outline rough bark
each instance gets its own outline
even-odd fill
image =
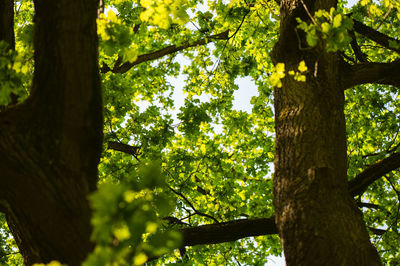
[[[3,0],[1,1],[0,2],[0,40],[6,41],[9,45],[9,49],[14,49],[15,43],[13,25],[14,27],[13,19],[14,13],[13,9],[14,1],[12,0]]]
[[[282,87],[274,90],[276,134],[275,172],[274,179],[274,200],[276,221],[286,259],[287,265],[380,265],[380,259],[375,249],[371,244],[361,213],[349,195],[347,187],[346,146],[343,85],[340,80],[340,58],[335,53],[327,53],[322,44],[312,49],[300,49],[308,46],[301,31],[296,33],[296,17],[300,17],[303,21],[310,21],[309,15],[305,8],[312,14],[319,9],[329,10],[329,8],[336,5],[336,1],[317,1],[287,0],[281,2],[281,15],[280,36],[273,53],[274,63],[283,62],[287,71],[296,69],[300,61],[304,60],[309,68],[306,82],[297,82],[288,74],[282,81]]]
[[[96,24],[97,8],[97,0],[58,0],[35,0],[35,9],[34,48],[35,70],[31,95],[24,103],[10,108],[0,114],[0,184],[2,195],[1,204],[9,225],[27,265],[55,260],[72,265],[80,265],[94,246],[90,241],[91,228],[90,221],[91,212],[86,196],[96,188],[98,160],[101,152],[102,136],[102,104],[98,64]]]

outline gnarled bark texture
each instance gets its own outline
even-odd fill
[[[371,245],[361,213],[348,193],[347,182],[345,121],[344,114],[344,88],[341,82],[341,60],[337,54],[326,52],[322,44],[309,49],[302,32],[296,28],[296,17],[300,17],[303,21],[311,21],[305,6],[311,14],[320,9],[328,10],[337,4],[334,0],[321,1],[309,0],[280,0],[281,12],[280,37],[272,56],[275,63],[281,62],[285,64],[286,71],[297,70],[300,61],[304,60],[309,69],[306,82],[295,81],[292,76],[286,75],[282,82],[282,87],[274,90],[276,134],[276,144],[274,190],[275,217],[286,259],[287,265],[380,265],[380,260],[375,248]]]
[[[96,189],[97,169],[102,143],[102,104],[98,64],[96,22],[98,0],[35,0],[34,48],[35,70],[31,95],[24,103],[9,107],[0,114],[0,203],[1,211],[5,212],[8,223],[27,265],[55,260],[71,265],[80,265],[94,246],[90,239],[91,230],[90,219],[91,213],[87,198],[88,194]]]

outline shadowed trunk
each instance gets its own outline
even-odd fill
[[[305,4],[312,15],[318,9],[329,10],[337,1],[286,0],[281,2],[281,14],[280,37],[273,53],[274,63],[285,63],[286,73],[291,70],[297,71],[298,64],[304,59],[308,68],[306,83],[296,81],[288,74],[282,79],[282,88],[275,88],[274,93],[276,133],[276,144],[274,190],[275,217],[285,255],[287,265],[380,265],[380,260],[375,248],[371,245],[361,213],[348,193],[347,182],[346,145],[344,107],[344,89],[340,81],[341,61],[337,54],[326,52],[322,43],[311,49],[301,49],[307,47],[304,35],[296,29],[296,16],[310,23],[310,18],[304,7]]]
[[[24,103],[11,107],[0,113],[0,208],[6,215],[9,226],[17,242],[26,264],[56,260],[69,265],[80,265],[94,246],[90,241],[91,228],[90,221],[91,213],[87,197],[96,188],[97,170],[102,142],[102,104],[98,65],[96,23],[97,9],[97,0],[35,0],[35,11],[34,46],[35,71],[31,95]]]
[[[15,45],[14,30],[13,31],[14,22],[13,18],[14,14],[13,7],[14,1],[12,0],[2,0],[0,3],[0,40],[4,41],[8,43],[10,49],[14,49]]]

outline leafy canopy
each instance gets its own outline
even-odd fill
[[[245,218],[269,217],[273,214],[272,195],[272,181],[274,149],[274,129],[272,87],[278,86],[285,73],[285,64],[272,65],[269,55],[278,36],[279,9],[274,1],[234,0],[230,1],[160,0],[106,0],[98,18],[99,50],[104,102],[104,151],[99,168],[100,174],[99,191],[90,198],[95,212],[92,220],[97,247],[84,265],[119,265],[144,263],[150,258],[168,254],[150,263],[159,264],[182,262],[192,265],[219,265],[241,263],[252,265],[263,265],[270,255],[281,255],[281,248],[276,235],[242,239],[229,243],[188,247],[185,252],[173,251],[181,241],[180,235],[173,231],[181,228]],[[353,178],[368,166],[392,152],[399,151],[400,143],[399,129],[400,98],[398,89],[390,86],[364,85],[346,91],[346,111],[348,144],[349,178]],[[311,25],[299,20],[298,30],[306,34],[308,47],[323,44],[329,52],[341,52],[347,61],[356,60],[351,44],[352,17],[395,38],[400,38],[400,5],[398,1],[380,1],[362,0],[349,9],[342,0],[336,9],[315,12]],[[17,95],[20,102],[28,96],[33,70],[32,28],[33,4],[27,0],[18,0],[15,6],[16,51],[8,52],[0,45],[0,81],[1,85],[0,104],[9,103],[11,94]],[[362,209],[368,227],[386,229],[383,235],[370,234],[385,263],[399,263],[399,171],[395,171],[373,184],[359,200],[379,207]],[[17,266],[22,261],[2,215],[0,221],[0,263]],[[398,55],[361,36],[357,36],[359,45],[370,61],[389,62],[398,59]],[[257,91],[249,104],[252,108],[244,109],[237,105],[238,78],[245,78],[250,86],[256,86]],[[303,60],[294,70],[286,72],[298,80],[306,82],[304,74],[308,69]]]

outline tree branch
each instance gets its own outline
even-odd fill
[[[122,152],[127,154],[132,155],[136,158],[139,154],[140,156],[140,147],[136,146],[133,146],[126,144],[114,141],[109,141],[108,144],[108,149],[110,149]]]
[[[269,218],[247,219],[221,223],[185,228],[180,230],[183,235],[183,246],[189,246],[205,244],[213,244],[225,242],[235,241],[242,238],[254,236],[276,234],[278,233],[274,219],[274,216]],[[356,176],[357,177],[349,182],[349,192],[352,197],[363,193],[367,187],[387,173],[400,167],[400,153],[394,153],[388,157],[370,166],[361,173]],[[363,207],[379,208],[377,205],[362,203]],[[370,228],[374,234],[382,234],[383,230]]]
[[[350,44],[354,52],[356,59],[360,62],[367,62],[367,58],[366,54],[364,54],[358,44],[355,36],[354,31],[350,31],[349,33],[352,38],[352,40]]]
[[[211,224],[185,228],[180,230],[183,236],[183,242],[182,246],[189,246],[209,244],[214,244],[235,241],[244,238],[254,236],[277,234],[278,232],[273,216],[268,218],[249,219],[245,219],[226,222]],[[374,182],[386,174],[400,167],[400,153],[393,153],[393,154],[379,161],[368,167],[349,182],[349,192],[352,197],[360,195]],[[132,146],[115,142],[109,142],[109,148],[130,154],[137,148]],[[212,216],[207,215],[198,212],[190,202],[180,193],[171,188],[170,189],[176,194],[182,197],[192,208],[196,213],[207,217],[214,220]],[[358,203],[359,207],[373,208],[378,209],[378,205],[367,203]],[[385,232],[379,229],[369,228],[375,234],[381,234]]]
[[[353,65],[344,65],[342,73],[343,85],[345,89],[353,87],[357,85],[368,83],[375,83],[395,86],[400,87],[400,61],[399,60],[389,63],[364,63]]]
[[[397,47],[400,47],[400,41],[384,34],[356,20],[353,20],[353,27],[354,31],[379,44],[386,48],[396,52],[400,53],[400,49]],[[394,46],[390,44],[393,42]]]
[[[225,242],[235,241],[242,238],[254,236],[276,234],[278,233],[274,219],[274,215],[270,218],[246,219],[220,223],[216,224],[212,224],[186,228],[180,230],[183,236],[183,246],[190,246],[206,244],[215,244]],[[352,197],[363,193],[367,187],[387,173],[400,167],[400,153],[394,153],[388,157],[370,166],[361,173],[354,179],[349,182],[349,192]],[[362,207],[378,208],[378,206],[373,204],[362,203]],[[384,230],[370,228],[374,234],[380,234],[384,233]]]
[[[209,244],[214,244],[235,241],[244,238],[254,236],[277,234],[278,232],[275,222],[274,216],[268,218],[250,219],[237,220],[233,221],[186,228],[180,230],[183,236],[183,246],[189,246]],[[400,154],[396,153],[368,168],[356,177],[356,182],[350,182],[349,187],[349,191],[352,196],[358,195],[355,192],[367,187],[383,175],[388,172],[400,166]],[[382,230],[370,228],[374,234],[380,234],[384,232]],[[372,208],[377,206],[368,206]]]
[[[140,54],[135,61],[131,62],[127,62],[120,64],[116,64],[112,69],[105,64],[101,69],[101,73],[105,73],[110,71],[114,73],[124,73],[128,71],[133,67],[139,64],[144,62],[153,60],[158,59],[166,55],[172,54],[189,48],[207,44],[215,40],[226,40],[230,37],[228,37],[229,29],[223,32],[215,35],[209,36],[203,39],[193,42],[186,42],[179,46],[174,45],[168,46],[164,48],[157,51],[141,55]]]
[[[380,206],[379,205],[365,202],[358,202],[357,205],[358,207],[363,208],[363,207],[371,209],[380,209]]]
[[[349,182],[349,194],[353,197],[360,195],[373,183],[380,178],[386,174],[400,167],[400,153],[393,153],[393,154],[379,161],[368,167],[362,172],[355,177],[354,179]]]
[[[374,234],[377,235],[382,235],[388,231],[386,230],[381,229],[370,227],[367,228]]]
[[[181,197],[192,209],[195,213],[201,216],[206,217],[212,220],[218,224],[219,224],[219,221],[215,218],[212,216],[202,212],[198,211],[190,201],[181,193],[172,188],[173,187],[168,186],[169,189],[175,194]]]
[[[274,216],[269,218],[249,219],[238,220],[216,224],[202,225],[203,226],[185,228],[180,230],[183,236],[183,246],[190,246],[206,244],[214,244],[235,241],[247,237],[263,235],[277,234],[278,232],[274,220]]]

